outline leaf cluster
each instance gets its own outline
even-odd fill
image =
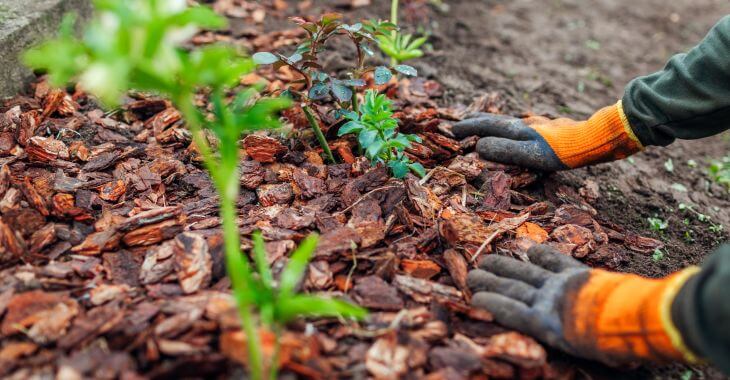
[[[390,34],[384,34],[376,36],[380,48],[385,54],[393,59],[398,63],[404,62],[413,59],[422,57],[425,53],[420,49],[428,40],[428,36],[415,37],[411,34],[404,34],[399,31],[396,31]]]
[[[425,170],[421,164],[412,162],[404,153],[405,149],[410,148],[412,142],[421,142],[420,138],[414,135],[397,132],[398,122],[393,116],[392,103],[384,94],[379,94],[373,90],[368,90],[365,95],[365,101],[360,107],[359,112],[348,111],[344,112],[344,116],[348,121],[338,130],[338,135],[357,134],[358,142],[365,152],[366,157],[374,164],[384,164],[390,169],[394,177],[403,178],[410,170],[420,176],[425,175]]]
[[[668,228],[668,222],[656,216],[647,218],[647,220],[649,224],[651,230],[657,232],[662,232]]]
[[[730,189],[730,156],[726,156],[719,160],[713,160],[708,168],[708,170],[711,178],[716,182]]]
[[[259,231],[252,235],[253,241],[252,254],[255,265],[254,271],[256,275],[243,280],[249,281],[248,287],[249,291],[242,294],[237,294],[236,297],[246,297],[248,302],[256,306],[260,313],[260,317],[265,326],[275,329],[282,326],[294,319],[305,316],[312,317],[345,317],[359,319],[364,318],[367,313],[365,309],[340,300],[318,296],[301,294],[297,292],[297,287],[300,283],[317,245],[318,236],[313,234],[304,239],[290,257],[288,263],[279,276],[278,287],[266,258],[265,243]],[[244,271],[236,270],[231,273],[240,276]]]
[[[287,93],[297,100],[320,101],[330,97],[340,103],[350,102],[358,89],[365,87],[366,83],[364,79],[365,74],[373,72],[375,85],[386,84],[394,75],[401,74],[409,76],[417,76],[417,69],[407,65],[381,66],[366,66],[366,57],[374,55],[371,45],[379,45],[378,39],[387,35],[396,30],[397,26],[389,22],[375,21],[366,21],[353,24],[343,23],[341,13],[327,13],[314,23],[299,17],[294,17],[290,19],[306,31],[307,36],[292,55],[288,56],[278,53],[260,52],[253,55],[254,61],[261,65],[271,64],[276,69],[286,66],[299,73],[304,79],[305,88],[302,92],[290,90]],[[320,56],[329,40],[337,36],[347,37],[354,45],[357,52],[357,59],[350,71],[346,73],[346,78],[338,78],[325,73],[320,61]]]

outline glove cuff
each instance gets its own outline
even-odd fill
[[[622,102],[620,99],[616,104],[603,108],[590,117],[587,121],[577,122],[563,118],[544,123],[537,122],[529,125],[543,137],[563,163],[570,168],[611,161],[625,158],[643,149],[643,146],[634,133],[623,110]]]
[[[600,270],[592,270],[588,280],[566,302],[562,317],[565,330],[565,338],[572,347],[590,357],[601,360],[609,364],[618,364],[641,360],[652,361],[674,361],[697,362],[697,358],[687,347],[672,320],[670,310],[675,296],[684,283],[699,270],[695,267],[691,267],[662,279],[649,279],[635,275],[616,273]]]

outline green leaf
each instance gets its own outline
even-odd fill
[[[338,81],[331,81],[331,89],[333,94],[335,98],[341,102],[350,101],[354,92],[350,88]]]
[[[356,121],[360,121],[359,120],[358,114],[353,111],[347,109],[341,108],[339,109],[334,110],[333,114],[336,119],[339,119],[344,118],[348,120]]]
[[[374,130],[365,130],[360,133],[358,137],[358,141],[361,147],[367,148],[368,147],[373,143],[378,136],[378,131]]]
[[[392,73],[387,67],[383,66],[379,66],[375,68],[374,74],[375,84],[378,85],[382,85],[388,83],[392,77]]]
[[[408,174],[409,170],[409,166],[404,162],[400,160],[395,160],[397,161],[392,161],[388,162],[388,166],[391,170],[394,177],[399,179],[404,177]]]
[[[321,82],[316,84],[310,89],[309,94],[308,96],[313,100],[319,100],[325,98],[329,92],[329,86],[326,84]]]
[[[421,178],[423,178],[426,174],[425,168],[420,163],[414,162],[416,163],[412,163],[408,164],[408,167]]]
[[[341,83],[347,86],[354,87],[364,87],[366,84],[365,80],[361,79],[349,79],[347,80],[342,80]]]
[[[265,244],[260,231],[255,231],[252,236],[253,244],[253,255],[257,270],[261,278],[262,283],[265,287],[270,289],[273,288],[273,277],[268,262],[267,263]]]
[[[263,65],[272,64],[279,61],[281,59],[275,55],[269,52],[257,52],[259,53],[255,53],[252,57],[255,63],[259,65]]]
[[[369,144],[366,148],[366,154],[368,158],[372,159],[380,154],[385,144],[386,143],[382,140],[376,140]]]
[[[341,25],[341,28],[349,32],[354,33],[355,33],[361,30],[363,26],[362,23],[358,23],[350,25],[346,24]]]
[[[292,63],[296,63],[302,60],[303,59],[303,55],[299,53],[296,53],[294,54],[287,59]]]
[[[402,150],[411,147],[411,141],[406,134],[399,134],[393,139],[389,141],[396,143],[390,146],[400,148],[403,148],[398,150]]]
[[[227,19],[217,14],[210,8],[203,6],[190,7],[184,11],[167,18],[169,25],[185,26],[191,24],[204,29],[219,29],[224,28],[227,24]]]
[[[311,234],[300,243],[298,247],[291,256],[287,265],[283,271],[280,278],[279,292],[281,297],[284,298],[293,293],[295,288],[300,281],[316,248],[318,240],[318,234]]]
[[[278,316],[278,320],[283,323],[290,321],[299,317],[339,317],[352,318],[360,320],[366,317],[368,313],[366,309],[360,307],[341,300],[323,298],[315,296],[303,295],[297,295],[292,297],[280,300],[277,306]]]
[[[409,141],[416,142],[420,143],[422,140],[420,136],[413,134],[404,134]]]
[[[423,45],[427,42],[428,38],[427,36],[423,36],[416,39],[410,43],[407,47],[408,50],[413,50],[417,49]]]
[[[346,134],[359,132],[364,127],[359,122],[353,121],[349,121],[340,127],[338,131],[338,136],[342,136]]]
[[[394,71],[395,70],[400,73],[409,76],[417,76],[418,74],[416,69],[411,66],[407,65],[398,65],[394,67]]]
[[[328,75],[325,73],[317,71],[312,74],[312,79],[315,81],[319,81],[323,82],[329,79],[329,75]]]
[[[333,22],[338,20],[342,18],[342,14],[336,13],[327,13],[323,15],[322,16],[320,22],[322,26],[325,26],[330,24]]]
[[[365,44],[360,45],[360,46],[363,51],[370,56],[372,56],[375,54],[373,50],[368,46]]]

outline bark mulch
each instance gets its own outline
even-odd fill
[[[313,231],[322,237],[301,290],[345,297],[372,310],[368,321],[311,320],[293,323],[283,339],[282,363],[286,372],[309,378],[352,377],[458,379],[480,374],[496,378],[570,378],[577,369],[548,359],[545,349],[532,339],[494,324],[490,312],[472,308],[465,275],[485,255],[496,254],[523,256],[527,246],[543,242],[590,264],[610,266],[625,248],[647,254],[663,246],[660,241],[631,234],[601,217],[589,203],[600,195],[590,183],[578,190],[544,178],[538,173],[482,160],[472,151],[477,139],[453,140],[449,131],[452,123],[471,111],[500,112],[500,97],[490,94],[467,107],[439,108],[442,91],[438,82],[419,78],[390,83],[381,89],[397,102],[402,131],[417,134],[424,140],[407,152],[430,169],[425,178],[391,179],[384,167],[373,167],[358,155],[354,139],[334,137],[338,122],[327,115],[331,104],[317,108],[340,164],[325,165],[298,107],[285,112],[286,131],[256,133],[242,140],[242,189],[238,204],[244,249],[251,246],[250,233],[259,229],[267,242],[268,258],[276,274],[299,241]],[[31,96],[18,96],[3,104],[0,113],[0,376],[23,378],[54,376],[61,378],[150,378],[227,376],[240,373],[243,340],[225,272],[216,194],[199,161],[179,113],[165,100],[142,94],[131,94],[122,108],[105,113],[79,89],[53,90],[40,78]],[[300,35],[294,29],[264,33],[248,31],[199,34],[194,43],[233,39],[258,50],[293,45]],[[295,78],[290,72],[262,70],[243,79],[246,84],[263,82],[269,91],[280,88]],[[223,10],[240,12],[235,17],[260,17],[261,10],[275,15],[276,8],[246,3]]]

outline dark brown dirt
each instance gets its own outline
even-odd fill
[[[431,32],[432,53],[414,63],[421,75],[439,80],[446,88],[444,104],[467,103],[486,93],[495,92],[505,102],[501,112],[518,115],[529,113],[579,118],[587,116],[600,107],[613,103],[622,96],[624,87],[631,79],[660,69],[670,56],[686,50],[701,40],[714,23],[730,10],[730,3],[715,0],[641,1],[622,0],[608,1],[557,0],[551,1],[512,0],[505,1],[462,0],[448,1],[449,11],[440,12],[413,1],[406,3],[405,19]],[[727,191],[709,180],[706,171],[709,161],[729,154],[730,135],[725,134],[700,141],[679,141],[667,148],[651,147],[632,159],[554,175],[558,181],[580,187],[591,180],[600,186],[600,198],[593,204],[602,216],[632,232],[653,235],[666,243],[664,257],[657,260],[648,255],[622,252],[612,269],[660,277],[689,265],[698,264],[719,244],[727,238],[726,231],[712,232],[709,223],[698,221],[696,215],[678,210],[679,203],[683,203],[710,217],[714,224],[730,226],[730,198]],[[691,369],[679,366],[645,368],[629,373],[620,373],[621,377],[648,378],[678,378],[692,373],[692,378],[723,378],[718,372],[711,369]],[[386,17],[389,1],[374,1],[374,6],[347,13],[352,18]],[[660,232],[649,232],[649,216],[668,221],[668,228]],[[318,2],[308,13],[316,14],[335,2]],[[595,377],[606,377],[605,369],[588,370]],[[675,169],[671,172],[664,167],[670,158]],[[689,159],[697,162],[695,167],[688,166]]]

